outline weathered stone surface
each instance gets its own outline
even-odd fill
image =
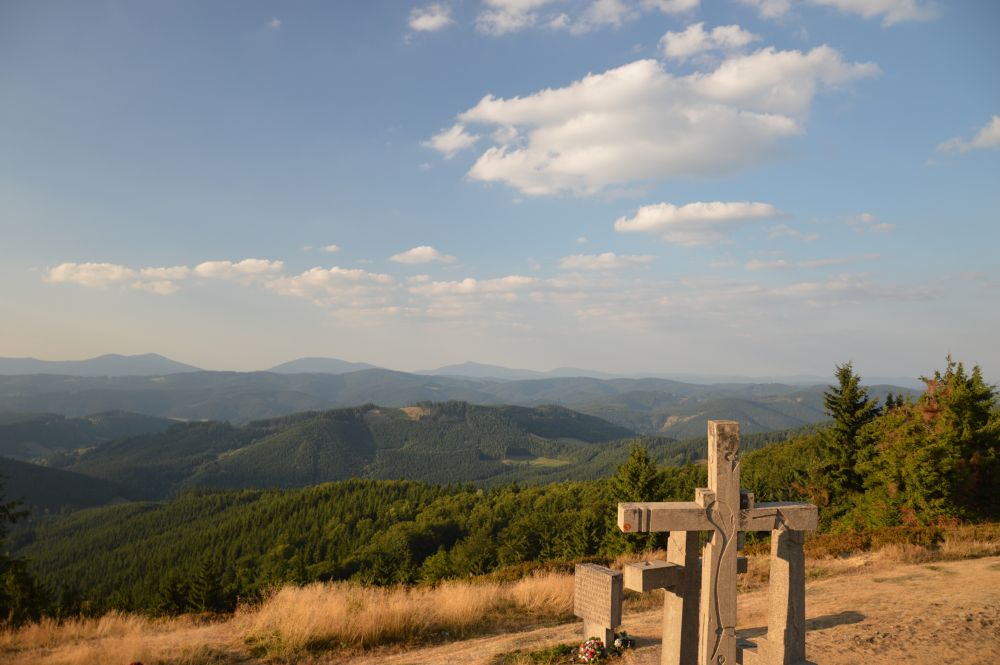
[[[816,506],[808,503],[790,502],[766,502],[756,504],[754,508],[740,511],[740,531],[769,531],[784,526],[791,529],[801,531],[815,530],[818,525],[818,510]]]
[[[803,531],[817,528],[818,512],[814,505],[793,502],[757,503],[753,494],[739,488],[739,424],[733,421],[709,421],[708,488],[697,488],[694,502],[619,503],[618,525],[625,532],[670,532],[667,564],[640,566],[627,570],[629,588],[644,591],[661,586],[665,589],[662,665],[780,665],[805,664],[804,562]],[[770,604],[767,639],[738,645],[735,634],[736,612],[736,574],[746,572],[747,560],[737,555],[745,531],[772,531],[772,547]],[[711,536],[699,559],[699,531],[711,531]]]
[[[623,587],[623,573],[595,564],[578,564],[575,569],[574,614],[587,622],[591,622],[609,629],[613,629],[621,625],[621,614]]]
[[[699,532],[671,531],[668,543],[667,562],[683,567],[683,574],[678,584],[665,592],[662,636],[661,665],[697,665],[698,647],[699,610],[701,579],[700,536]]]
[[[624,565],[623,578],[624,588],[642,593],[648,592],[658,588],[674,588],[680,581],[684,573],[684,566],[662,561],[646,561]]]
[[[699,660],[703,665],[734,665],[736,661],[736,615],[737,533],[739,529],[740,499],[739,476],[739,424],[734,421],[708,421],[708,489],[715,494],[715,501],[706,507],[715,531],[703,551],[702,585],[700,601]]]

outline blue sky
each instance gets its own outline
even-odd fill
[[[862,374],[914,376],[941,366],[946,353],[1000,376],[1000,271],[996,257],[1000,203],[1000,5],[990,1],[951,3],[909,0],[460,0],[427,3],[117,2],[5,2],[0,15],[0,355],[59,359],[154,351],[210,369],[258,369],[304,355],[331,356],[411,370],[467,360],[541,369],[567,365],[622,372],[763,374],[830,373],[835,363],[852,360]]]

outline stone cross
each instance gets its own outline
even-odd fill
[[[600,638],[606,648],[610,648],[614,640],[614,629],[621,626],[623,586],[623,573],[595,564],[578,564],[575,568],[574,614],[584,620],[584,640],[594,637]]]
[[[618,507],[618,527],[625,532],[670,532],[667,562],[627,567],[625,572],[626,588],[642,591],[657,587],[666,588],[661,665],[791,665],[805,662],[805,636],[803,531],[817,528],[818,509],[812,504],[787,502],[754,504],[753,495],[739,489],[739,424],[734,421],[708,421],[708,488],[697,488],[693,502],[621,503]],[[736,634],[736,584],[739,539],[744,531],[771,531],[772,556],[767,639],[738,649]],[[698,563],[698,544],[700,531],[712,532]]]

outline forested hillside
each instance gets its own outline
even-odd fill
[[[442,483],[480,481],[507,482],[516,478],[537,480],[566,472],[577,477],[595,477],[627,456],[625,440],[635,435],[630,430],[560,407],[477,406],[459,402],[421,404],[400,409],[369,406],[298,414],[254,422],[240,427],[218,422],[176,424],[165,432],[118,439],[71,457],[63,455],[53,460],[65,469],[129,486],[147,498],[163,498],[184,487],[240,488],[251,487],[297,487],[354,477],[403,478]],[[652,442],[664,449],[670,441]]]
[[[127,412],[114,411],[94,414],[78,418],[67,418],[60,415],[44,413],[16,413],[0,414],[0,456],[24,460],[49,457],[58,452],[94,446],[117,438],[147,433],[161,432],[169,428],[176,421]]]

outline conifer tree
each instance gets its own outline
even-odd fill
[[[870,397],[867,389],[861,385],[861,377],[853,371],[852,362],[837,365],[835,375],[839,384],[824,391],[824,407],[834,421],[831,427],[825,431],[821,439],[823,449],[816,484],[825,490],[828,507],[826,518],[833,519],[847,511],[852,497],[863,490],[863,478],[856,467],[859,458],[864,457],[871,442],[863,434],[863,428],[879,416],[880,410],[877,400]]]
[[[210,555],[206,554],[202,558],[190,585],[189,602],[193,610],[204,612],[219,612],[225,610],[222,589],[221,578],[218,568]]]
[[[609,486],[612,509],[610,517],[616,524],[617,504],[621,502],[638,502],[659,501],[663,499],[665,477],[646,447],[637,441],[631,448],[628,460],[617,468],[616,473],[611,477]],[[644,551],[662,545],[666,534],[651,533],[644,536],[635,534],[624,537],[615,524],[607,529],[611,542],[609,548],[634,552]]]

